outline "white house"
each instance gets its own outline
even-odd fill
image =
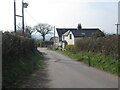
[[[77,28],[56,28],[56,30],[58,34],[58,44],[59,46],[57,47],[65,48],[66,45],[74,45],[77,40],[78,39],[82,37],[86,37],[87,36],[88,37],[92,35],[93,34],[98,31],[103,32],[97,28],[82,28],[81,23],[80,25],[79,23]]]
[[[62,35],[62,48],[65,48],[66,45],[74,45],[75,43],[74,39],[75,41],[74,37],[75,38],[72,32],[70,30],[66,32]]]

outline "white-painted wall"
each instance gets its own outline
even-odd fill
[[[74,36],[72,32],[70,32],[69,35],[65,36],[64,35],[64,39],[62,35],[62,41],[66,40],[64,41],[66,41],[68,45],[74,45],[75,44],[74,40]],[[70,39],[70,33],[72,35],[72,39]]]

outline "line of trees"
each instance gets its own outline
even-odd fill
[[[29,25],[25,25],[25,29],[24,36],[30,38],[31,38],[33,33],[36,32],[41,33],[39,34],[43,37],[43,41],[45,41],[45,37],[47,34],[51,34],[51,32],[53,29],[54,28],[50,25],[45,23],[40,23],[38,24],[33,27]],[[17,26],[16,36],[17,35],[23,36],[22,31],[22,25],[19,23]]]

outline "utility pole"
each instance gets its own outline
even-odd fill
[[[16,1],[14,0],[14,30],[16,34],[16,16],[18,17],[22,17],[22,29],[23,29],[22,33],[24,37],[24,8],[27,8],[28,4],[29,3],[24,3],[24,1],[22,0],[22,16],[20,15],[16,15],[16,5]]]
[[[56,44],[55,46],[56,41],[55,34],[55,25],[54,27],[54,32],[53,43],[53,48],[55,48]]]
[[[118,36],[119,26],[120,24],[115,24],[117,27],[117,32],[116,32]]]
[[[14,0],[14,31],[16,34],[16,1]]]
[[[55,25],[54,27],[54,39],[55,37]]]
[[[22,33],[24,37],[24,4],[23,0],[22,1],[22,28],[23,30]]]

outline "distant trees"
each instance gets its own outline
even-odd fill
[[[51,32],[52,30],[52,26],[48,24],[36,24],[38,25],[34,26],[34,28],[36,31],[40,33],[43,38],[43,41],[45,41],[45,36]]]
[[[23,34],[22,25],[20,22],[17,26],[16,36],[17,35],[23,36],[30,38],[31,38],[32,34],[35,32],[39,32],[43,38],[43,41],[45,41],[45,36],[48,34],[50,34],[53,28],[52,26],[48,24],[40,23],[36,25],[33,27],[32,27],[29,25],[25,25],[24,30],[24,35]]]
[[[25,26],[25,36],[31,38],[33,32],[35,32],[34,28],[33,28],[30,26]]]

